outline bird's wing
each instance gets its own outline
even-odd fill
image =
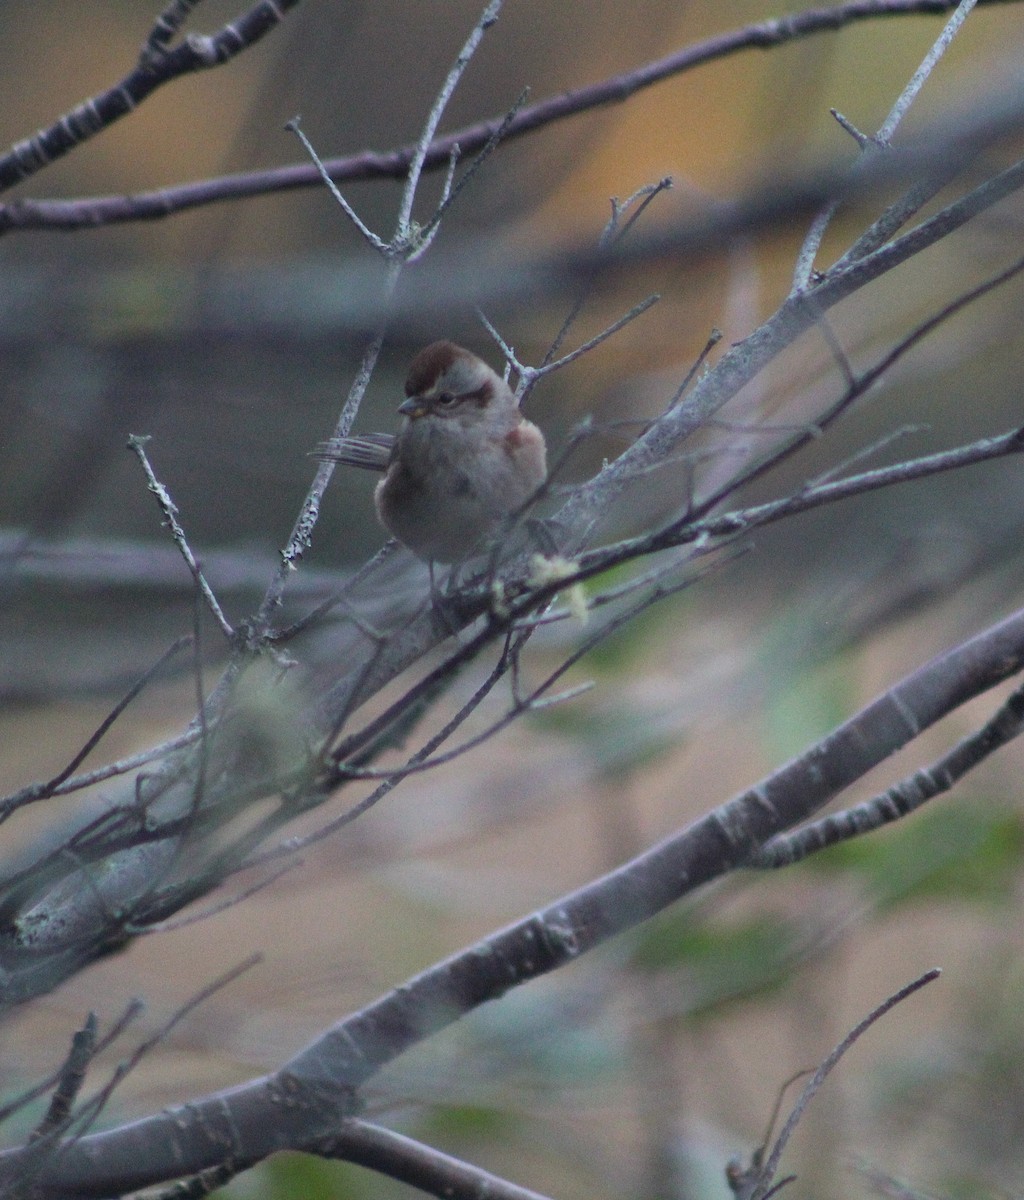
[[[344,465],[383,472],[389,465],[395,441],[394,435],[381,433],[335,438],[321,442],[311,454],[315,458],[325,461],[331,461]]]

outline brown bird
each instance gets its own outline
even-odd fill
[[[405,390],[407,399],[397,409],[405,418],[399,433],[354,436],[326,441],[313,453],[320,459],[385,472],[374,493],[376,512],[384,528],[424,561],[446,563],[463,561],[482,546],[508,516],[524,504],[546,479],[546,447],[542,432],[522,415],[510,387],[479,357],[449,341],[438,341],[421,350],[411,363]]]

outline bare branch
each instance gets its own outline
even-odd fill
[[[234,631],[223,612],[189,545],[183,528],[178,520],[178,510],[165,486],[157,480],[145,450],[145,445],[150,437],[134,435],[129,437],[128,447],[140,460],[148,482],[149,489],[155,497],[174,540],[180,551],[207,606],[227,639],[234,638]]]
[[[836,345],[834,351],[840,359],[847,386],[843,394],[810,425],[802,428],[793,440],[775,447],[768,456],[741,474],[730,479],[728,484],[702,500],[702,510],[707,511],[733,492],[751,483],[818,438],[862,396],[891,370],[906,354],[950,319],[983,297],[1024,272],[1024,257],[957,297],[901,338],[873,367],[855,377],[840,347]],[[824,474],[811,482],[816,484],[834,476],[839,468],[833,468],[828,474]],[[819,327],[824,333],[830,329],[822,314],[819,319]],[[806,293],[805,297],[813,308],[815,301]]]
[[[316,1152],[325,1157],[337,1158],[360,1165],[407,1184],[442,1200],[547,1200],[544,1196],[515,1184],[406,1136],[356,1118],[351,1118],[343,1122],[337,1135],[317,1146]]]
[[[107,1048],[142,1011],[141,1001],[133,1000],[128,1004],[120,1017],[105,1036],[96,1041],[94,1016],[90,1012],[82,1031],[74,1035],[72,1049],[59,1068],[48,1077],[0,1107],[0,1122],[6,1121],[11,1115],[54,1088],[73,1088],[76,1092],[81,1084],[72,1082],[77,1078],[82,1050],[89,1046],[89,1058]],[[69,1070],[72,1078],[64,1079]]]
[[[920,768],[884,792],[854,807],[827,816],[806,827],[768,841],[751,859],[749,866],[760,869],[773,869],[793,864],[818,851],[875,830],[904,817],[932,799],[949,791],[967,774],[991,755],[1024,732],[1024,688],[1017,688],[981,728],[961,741],[951,750],[930,765]]]
[[[491,554],[467,566],[442,623],[419,592],[396,615],[369,622],[356,612],[347,588],[287,630],[272,632],[287,580],[310,542],[332,467],[321,462],[257,615],[233,633],[178,525],[174,502],[155,478],[138,438],[132,444],[196,583],[193,643],[197,714],[177,755],[122,785],[105,810],[6,882],[3,971],[11,964],[10,1004],[39,992],[126,936],[146,932],[234,872],[300,846],[298,839],[266,852],[267,839],[320,803],[334,784],[383,776],[383,786],[305,840],[322,838],[364,813],[406,774],[431,768],[485,739],[523,712],[576,694],[548,695],[571,664],[650,604],[692,581],[696,557],[763,525],[855,494],[1024,451],[1024,429],[911,461],[845,476],[877,444],[783,498],[722,515],[719,504],[740,482],[756,477],[768,464],[749,465],[761,442],[740,447],[741,465],[726,457],[701,496],[687,439],[804,330],[819,326],[846,383],[831,409],[768,458],[774,464],[835,419],[925,334],[1024,266],[1024,261],[955,301],[898,344],[873,370],[858,375],[825,317],[831,306],[943,237],[1024,183],[1024,164],[1017,164],[890,244],[873,243],[810,283],[764,326],[702,373],[703,354],[664,412],[619,459],[573,493],[548,528],[552,553],[530,560],[506,539],[541,492],[511,518]],[[0,1157],[0,1183],[30,1168],[39,1194],[113,1194],[188,1172],[196,1196],[213,1180],[204,1172],[233,1172],[283,1146],[319,1151],[358,1110],[360,1089],[381,1066],[506,990],[557,968],[726,873],[759,861],[758,848],[810,817],[854,780],[943,715],[1024,667],[1024,614],[1018,614],[902,680],[818,744],[755,787],[603,877],[439,964],[335,1025],[278,1072],[88,1140],[57,1144],[67,1128],[87,1129],[110,1093],[74,1110],[78,1088],[67,1065],[58,1090],[70,1098],[33,1146]],[[335,437],[347,435],[382,346],[400,268],[423,252],[476,163],[455,183],[462,143],[436,136],[442,112],[498,4],[490,3],[441,88],[417,145],[408,149],[399,216],[390,242],[364,231],[386,265],[363,362],[338,418]],[[246,676],[266,664],[274,676],[273,641],[295,636],[338,603],[350,609],[333,649],[341,668],[297,717],[293,740],[270,767],[251,748],[242,705],[231,704]],[[559,358],[560,349],[599,271],[686,251],[700,223],[632,239],[620,255],[608,253],[665,185],[663,180],[612,206],[612,220],[596,249],[529,267],[534,279],[579,267],[586,283],[540,368],[518,367],[523,388],[583,353],[645,309],[647,301],[585,346]],[[557,595],[610,568],[669,550],[637,579],[619,582],[575,612],[624,602],[536,687],[521,652]],[[959,170],[1020,125],[1017,95],[910,149],[903,163],[870,165],[838,193],[846,198],[923,170],[932,180],[953,157]],[[596,530],[630,483],[672,463],[681,497],[662,528],[593,549]],[[504,639],[497,665],[453,718],[396,772],[371,766],[412,730],[464,666]],[[768,213],[800,211],[837,191],[831,170],[805,180],[802,193],[753,196],[700,222],[701,253]],[[199,602],[206,602],[233,644],[231,661],[211,696],[205,698],[199,653]],[[512,704],[484,733],[445,753],[436,752],[507,676]],[[443,197],[426,226],[413,221],[417,185],[438,147],[447,144]],[[374,719],[352,719],[362,704],[413,662],[421,677]],[[177,0],[160,17],[144,52],[159,60],[197,0]],[[989,752],[1023,715],[1015,710],[978,734],[961,758]],[[846,21],[912,9],[893,0],[862,0],[833,9]],[[408,1159],[452,1193],[449,1166],[419,1147]],[[482,155],[522,124],[533,108],[515,109],[487,133]],[[72,776],[107,726],[52,784],[49,795],[81,783]],[[804,14],[786,27],[774,22],[775,43],[792,37]],[[264,804],[243,822],[230,824],[250,797]],[[377,558],[360,581],[385,578]],[[330,183],[331,166],[314,157],[321,179]],[[527,275],[499,283],[511,295]],[[765,1175],[761,1198],[782,1185]],[[894,206],[872,236],[897,220]],[[778,425],[760,432],[777,438],[790,432]],[[647,86],[641,71],[628,78],[631,87]],[[476,1174],[464,1186],[490,1186]],[[444,656],[422,657],[443,643]]]
[[[755,528],[855,495],[1001,457],[1024,452],[1024,426],[1004,434],[982,439],[964,446],[806,488],[788,497],[706,519],[683,518],[660,530],[580,554],[576,560],[578,569],[570,581],[581,580],[603,572],[612,566],[643,555],[685,544],[705,545],[709,539],[749,532]]]
[[[626,313],[589,340],[574,350],[553,361],[546,361],[541,367],[535,368],[514,364],[521,375],[517,391],[520,397],[524,397],[542,378],[568,365],[592,350],[628,325],[655,305],[661,298],[659,294],[652,294],[636,304]]]
[[[336,1128],[339,1115],[351,1115],[353,1093],[384,1064],[510,987],[556,969],[745,861],[761,842],[802,819],[957,706],[1024,667],[1024,613],[1019,612],[922,667],[815,746],[756,786],[614,871],[426,971],[329,1030],[275,1075],[231,1090],[236,1159],[249,1160],[283,1144],[307,1145]],[[62,1179],[73,1179],[79,1189],[121,1191],[182,1172],[179,1150],[189,1128],[203,1129],[229,1099],[220,1094],[133,1124],[130,1135],[137,1152],[127,1161],[116,1154],[125,1134],[113,1129],[67,1149],[38,1182],[42,1195],[60,1188]],[[192,1171],[215,1165],[214,1148],[203,1137],[193,1141]],[[278,1097],[281,1086],[293,1097],[292,1109],[282,1112]],[[13,1160],[0,1154],[0,1179]],[[178,1131],[174,1139],[166,1138],[165,1124]]]
[[[638,68],[618,74],[596,84],[562,93],[521,109],[504,134],[507,141],[597,107],[625,101],[640,90],[707,63],[750,49],[769,49],[796,39],[840,29],[852,23],[879,18],[939,14],[955,9],[957,0],[850,0],[846,3],[793,13],[713,37]],[[318,185],[321,179],[315,167],[301,165],[224,177],[142,193],[71,200],[21,200],[0,208],[0,234],[32,228],[94,228],[111,223],[162,218],[199,206]],[[125,80],[83,107],[103,113],[104,125],[128,113],[127,96],[136,104],[167,78],[215,64],[199,57],[187,42],[165,57],[159,75],[125,91]],[[333,180],[338,183],[361,179],[405,179],[417,148],[409,146],[383,153],[368,152],[324,162]],[[468,126],[432,141],[421,165],[424,171],[448,168],[454,144],[470,155],[483,148],[501,125],[499,117]],[[0,188],[13,184],[47,163],[53,155],[24,165],[14,151],[0,162]],[[47,149],[70,138],[63,125],[70,117],[58,122],[46,135]],[[223,36],[227,29],[249,31],[247,23],[240,21],[215,35],[220,56],[236,41]],[[264,0],[247,14],[256,26],[273,6]],[[85,128],[58,151],[63,154],[95,129]],[[294,6],[299,0],[280,0],[281,11]],[[1014,0],[979,0],[983,4],[1001,4]],[[135,82],[138,70],[127,78]],[[31,149],[32,141],[19,144]]]
[[[66,1128],[74,1104],[96,1050],[97,1024],[95,1013],[90,1012],[83,1027],[73,1035],[71,1050],[60,1071],[59,1079],[46,1114],[31,1135],[32,1140]]]
[[[258,640],[269,636],[273,615],[279,607],[288,581],[312,541],[312,535],[319,517],[321,501],[335,469],[330,459],[322,459],[310,486],[285,548],[281,551],[281,563],[263,598],[258,612],[251,624],[252,635]],[[383,346],[387,317],[382,315],[376,332],[365,347],[360,364],[332,434],[333,439],[345,437],[351,430]],[[393,294],[401,269],[401,259],[391,259],[382,289],[385,301]]]
[[[185,5],[171,6],[158,21],[137,66],[112,88],[82,103],[46,129],[14,145],[0,160],[0,192],[16,185],[135,110],[153,92],[172,79],[226,63],[269,33],[300,0],[260,0],[212,35],[189,37],[173,50],[166,50],[167,41],[177,30],[187,11]],[[18,212],[19,203],[4,207],[5,216]]]
[[[63,785],[69,781],[76,770],[95,748],[121,715],[178,652],[190,643],[192,639],[187,635],[174,642],[131,688],[103,719],[97,728],[63,770],[49,780],[42,783],[33,784],[0,801],[0,823],[4,822],[17,810],[27,804],[59,794]],[[80,788],[88,784],[76,781],[75,786]]]
[[[514,702],[506,712],[483,731],[447,752],[431,757],[421,751],[403,766],[391,769],[372,770],[364,767],[355,767],[336,750],[332,757],[332,781],[336,783],[354,779],[384,779],[393,784],[407,775],[433,769],[445,764],[488,741],[524,714],[575,698],[592,688],[592,683],[586,683],[544,700],[545,694],[579,661],[653,605],[694,584],[703,573],[695,571],[682,580],[668,582],[669,571],[660,570],[615,590],[616,598],[642,587],[650,587],[645,595],[607,621],[585,639],[539,684],[525,696],[514,695]],[[522,640],[546,621],[542,615],[519,621],[514,627]],[[463,709],[456,720],[446,725],[442,738],[431,741],[434,746],[447,738],[469,713]],[[488,691],[507,664],[502,661],[487,682]],[[570,566],[565,577],[571,585],[577,574]],[[681,568],[676,562],[669,570],[674,573]],[[353,739],[359,745],[360,734]],[[567,586],[556,581],[555,587]]]
[[[931,969],[897,991],[875,1008],[847,1034],[822,1062],[806,1085],[783,1127],[752,1191],[748,1192],[733,1189],[738,1198],[749,1196],[749,1200],[765,1200],[777,1190],[773,1183],[781,1157],[807,1106],[842,1057],[868,1029],[896,1006],[941,975],[940,969]]]
[[[32,784],[0,800],[0,821],[6,820],[11,814],[24,804],[52,796],[65,795],[131,772],[154,761],[165,758],[175,751],[186,747],[198,740],[199,734],[197,730],[186,732],[155,746],[89,772],[70,776],[56,783],[51,780],[43,784]]]
[[[910,81],[876,134],[875,139],[880,146],[888,146],[897,127],[940,59],[959,31],[963,23],[976,4],[978,0],[961,0],[954,12]]]
[[[301,860],[293,860],[263,879],[259,880],[242,891],[187,917],[142,925],[129,925],[126,930],[133,935],[148,935],[172,932],[215,916],[241,903],[245,900],[271,886],[287,873],[301,865]]]
[[[423,225],[420,234],[424,250],[431,244],[433,236],[443,217],[494,151],[505,138],[515,116],[522,109],[530,90],[525,87],[506,114],[505,118],[481,149],[453,187],[453,181],[455,168],[462,151],[458,143],[454,143],[451,151],[449,172],[440,202],[430,220]]]
[[[301,128],[300,120],[297,116],[286,123],[285,129],[295,134],[302,144],[332,196],[347,217],[369,246],[383,256],[387,257],[391,249],[390,245],[368,228],[355,211],[341,192],[311,143]]]
[[[83,1105],[83,1111],[75,1116],[86,1129],[97,1119],[119,1084],[142,1060],[151,1050],[164,1041],[177,1025],[219,991],[228,986],[263,961],[262,954],[253,954],[222,973],[183,1004],[152,1034],[141,1042],[124,1061],[117,1066],[106,1083]]]
[[[873,138],[865,137],[833,108],[833,116],[857,139],[861,152],[860,166],[870,156],[890,147],[896,128],[969,13],[975,6],[977,0],[961,0],[952,16]],[[794,294],[807,290],[815,259],[828,226],[839,205],[839,200],[833,200],[817,215],[798,255],[793,287]]]
[[[434,143],[434,135],[447,106],[484,35],[497,21],[503,0],[489,0],[451,68],[434,102],[412,154],[406,174],[406,181],[396,225],[396,238],[412,239],[411,219],[416,193],[428,154]],[[444,156],[450,162],[455,146],[462,144],[455,138]]]
[[[655,183],[640,188],[625,200],[611,199],[611,215],[598,241],[598,255],[579,285],[575,299],[543,358],[541,368],[547,367],[555,358],[592,292],[605,255],[621,242],[642,216],[656,196],[672,188],[672,177],[665,177]],[[534,381],[521,379],[517,390],[521,403],[527,398]],[[621,220],[628,214],[625,224]]]

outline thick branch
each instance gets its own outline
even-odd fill
[[[421,973],[331,1028],[276,1073],[68,1146],[33,1179],[40,1196],[118,1194],[225,1162],[255,1162],[278,1149],[310,1147],[328,1137],[341,1119],[354,1113],[356,1092],[385,1064],[483,1004],[528,981],[561,967],[612,937],[643,922],[711,880],[743,864],[769,838],[803,820],[935,722],[1024,667],[1024,611],[1020,611],[971,640],[935,658],[867,706],[829,736],[755,786],[609,874]],[[19,1151],[0,1156],[0,1186],[19,1175]]]

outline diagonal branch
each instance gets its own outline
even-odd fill
[[[776,837],[760,848],[747,865],[760,869],[773,869],[793,864],[818,851],[880,828],[913,812],[928,801],[948,792],[965,776],[987,758],[1024,732],[1024,688],[1017,688],[984,725],[930,765],[920,768],[885,792],[849,809],[831,814],[790,834]]]
[[[893,136],[899,123],[908,110],[941,57],[959,31],[977,0],[960,0],[953,14],[874,136],[868,138],[854,130],[845,119],[833,109],[833,114],[843,127],[854,135],[860,146],[861,156],[854,168],[854,172],[873,156],[890,149]],[[815,259],[827,229],[839,205],[838,200],[832,200],[815,218],[798,256],[794,279],[793,292],[802,292],[807,288],[812,275]],[[909,202],[897,203],[896,209],[904,220]],[[915,184],[912,203],[923,203],[918,194],[922,184]],[[890,224],[897,218],[890,217]]]
[[[173,22],[169,33],[166,21],[158,20],[136,67],[122,79],[104,92],[83,102],[45,129],[14,145],[0,160],[0,192],[18,184],[121,119],[129,115],[158,88],[172,79],[222,65],[260,40],[281,22],[287,12],[298,4],[300,0],[261,0],[212,35],[192,35],[172,50],[166,50],[166,42],[178,28]]]
[[[769,838],[803,820],[942,717],[1024,668],[1024,609],[923,665],[818,743],[750,789],[615,870],[429,968],[332,1027],[273,1074],[69,1145],[34,1181],[42,1200],[68,1192],[118,1194],[225,1162],[252,1163],[281,1148],[312,1148],[337,1132],[338,1122],[355,1114],[358,1090],[386,1064],[483,1004],[571,962],[744,863]],[[19,1150],[0,1153],[0,1188],[19,1167]]]
[[[155,497],[164,517],[164,523],[170,529],[172,537],[186,563],[198,590],[225,637],[230,641],[234,636],[234,630],[228,621],[189,544],[183,527],[178,519],[178,510],[165,486],[157,479],[144,448],[149,436],[130,435],[128,447],[139,459],[146,477],[149,490]]]
[[[360,1119],[350,1119],[343,1122],[337,1134],[316,1148],[320,1156],[337,1158],[363,1166],[405,1183],[441,1200],[547,1200],[544,1196],[515,1184],[406,1136]]]

